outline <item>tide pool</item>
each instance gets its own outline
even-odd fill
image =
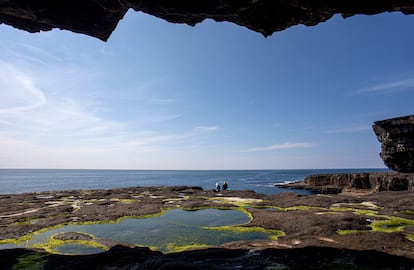
[[[249,218],[243,211],[235,210],[222,210],[209,208],[195,211],[188,211],[180,209],[166,210],[162,215],[144,218],[125,218],[115,223],[91,224],[72,224],[38,233],[34,233],[30,239],[1,244],[0,248],[31,247],[44,248],[50,252],[66,254],[89,254],[101,252],[106,249],[105,242],[109,240],[140,246],[147,246],[163,252],[174,252],[193,247],[202,247],[215,246],[230,242],[242,240],[253,240],[268,239],[275,236],[278,232],[267,231],[260,228],[237,227],[248,222]],[[89,240],[59,240],[59,235],[67,232],[76,232],[89,237]]]

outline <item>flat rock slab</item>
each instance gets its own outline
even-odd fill
[[[414,261],[414,193],[407,191],[387,191],[367,194],[347,195],[301,195],[291,192],[273,195],[259,194],[252,191],[242,190],[223,191],[219,193],[195,187],[132,187],[128,188],[105,190],[87,190],[55,191],[9,195],[0,195],[0,239],[8,239],[18,237],[59,224],[75,222],[108,221],[127,216],[145,216],[159,213],[164,209],[179,208],[194,210],[208,207],[221,208],[233,208],[242,207],[251,213],[252,219],[248,224],[242,225],[248,227],[252,226],[283,231],[286,235],[275,240],[241,241],[223,244],[220,248],[249,250],[250,252],[268,249],[297,249],[309,247],[327,247],[340,250],[345,249],[357,251],[375,251],[392,256],[402,257]],[[70,239],[80,237],[80,235],[64,235]],[[384,229],[377,230],[376,224]],[[384,225],[378,222],[385,221]]]

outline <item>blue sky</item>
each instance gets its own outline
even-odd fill
[[[266,38],[245,28],[229,23],[219,23],[209,20],[195,26],[172,24],[146,14],[129,11],[107,42],[83,35],[59,30],[30,34],[4,25],[0,28],[0,168],[106,168],[129,169],[284,169],[309,168],[384,168],[383,161],[379,157],[380,145],[371,129],[374,121],[413,113],[414,87],[414,37],[412,33],[414,17],[393,13],[370,16],[356,16],[345,19],[339,16],[313,27],[295,26]]]

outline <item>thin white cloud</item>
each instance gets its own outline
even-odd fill
[[[242,152],[254,152],[273,151],[289,149],[306,148],[314,147],[316,145],[313,143],[306,142],[302,142],[300,143],[288,143],[276,144],[268,146],[258,147],[251,148],[244,151]]]
[[[8,54],[14,58],[14,61],[25,63],[30,63],[43,66],[47,64],[56,63],[60,63],[64,62],[63,58],[45,49],[24,43],[15,43],[6,47],[14,49],[8,49]]]
[[[361,89],[354,92],[356,94],[392,94],[398,92],[412,90],[414,90],[414,78],[410,78],[410,79],[388,82],[364,88]]]
[[[26,111],[40,107],[46,104],[46,97],[34,84],[30,77],[20,71],[12,66],[4,62],[0,62],[0,113],[12,113],[22,111]]]
[[[357,133],[361,132],[370,131],[372,130],[372,127],[370,126],[355,126],[351,127],[346,127],[334,129],[330,129],[325,131],[324,133],[332,134],[341,133]]]
[[[219,128],[219,126],[198,126],[194,128],[194,130],[206,132],[210,132],[217,131]]]
[[[120,124],[113,121],[107,121],[93,115],[84,111],[80,105],[69,99],[63,98],[59,101],[48,99],[44,92],[36,86],[30,75],[11,66],[3,62],[0,65],[0,131],[16,134],[35,135],[40,133],[52,136],[60,135],[71,136],[82,133],[90,133],[90,135],[97,135],[98,133],[108,129],[119,128]]]
[[[156,105],[163,105],[172,104],[176,102],[176,100],[171,98],[147,98],[144,100],[151,104]]]
[[[154,114],[147,114],[146,112],[143,117],[142,116],[143,120],[140,120],[144,123],[159,123],[171,121],[177,119],[181,117],[181,114],[158,114],[152,113]]]
[[[140,152],[157,149],[160,145],[171,145],[182,140],[183,135],[156,132],[132,130],[128,122],[121,122],[103,118],[95,114],[96,108],[92,107],[85,101],[80,102],[72,98],[65,96],[65,92],[61,91],[58,99],[48,95],[46,91],[37,86],[35,78],[28,72],[11,64],[0,61],[0,135],[4,136],[3,143],[8,138],[16,138],[20,142],[12,145],[37,145],[34,149],[39,149],[51,151],[55,147],[61,148],[65,145],[69,145],[72,149],[77,149],[81,152],[86,149],[91,152],[98,152],[102,149],[106,149],[130,151],[130,149],[140,150]],[[179,115],[152,116],[151,121],[166,121],[181,117]]]

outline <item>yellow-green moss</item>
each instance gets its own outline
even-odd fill
[[[338,230],[337,233],[341,235],[344,235],[359,232],[383,232],[388,233],[399,232],[403,231],[405,227],[410,226],[414,226],[414,220],[411,220],[392,216],[380,215],[374,215],[377,217],[384,218],[380,220],[375,220],[368,225],[372,230]]]
[[[176,245],[172,243],[171,243],[167,245],[167,249],[169,253],[181,252],[186,250],[193,249],[197,249],[208,248],[209,246],[210,245],[195,243],[191,243],[184,245]]]
[[[268,238],[271,240],[276,240],[280,237],[285,236],[285,232],[278,230],[273,230],[265,229],[261,227],[253,227],[233,226],[220,226],[216,227],[202,227],[203,229],[225,231],[223,230],[231,231],[239,233],[259,232],[261,233],[270,234],[272,235]]]
[[[57,239],[54,237],[58,234],[50,236],[47,242],[33,244],[31,247],[36,248],[41,248],[48,252],[49,253],[57,253],[54,249],[60,246],[68,244],[75,244],[92,247],[101,249],[106,250],[108,250],[108,247],[97,242],[95,236],[91,234],[88,234],[83,232],[79,232],[79,233],[90,236],[92,240],[63,240]],[[67,254],[70,255],[72,254]]]
[[[18,219],[14,224],[19,225],[25,225],[36,224],[39,220],[39,218],[37,217],[22,217]]]
[[[360,230],[339,230],[336,232],[340,235],[346,235],[355,233],[364,232],[368,232],[370,231]]]
[[[45,254],[38,252],[31,252],[17,257],[17,263],[12,266],[12,270],[42,270],[47,260],[45,256]]]
[[[25,235],[19,237],[7,239],[4,239],[0,240],[0,244],[21,244],[27,241],[31,240],[34,235],[40,234],[50,230],[57,229],[58,229],[66,225],[67,224],[61,224],[53,226],[44,228],[43,228],[37,231],[29,233]]]
[[[253,220],[253,216],[246,208],[242,207],[238,207],[238,208],[233,209],[236,210],[243,212],[248,218],[250,220],[246,223],[248,223]]]
[[[383,208],[378,206],[372,202],[366,201],[367,202],[363,202],[359,204],[354,204],[357,205],[366,207],[370,209],[379,209]]]
[[[125,204],[138,203],[142,201],[138,199],[137,199],[122,199],[117,202],[121,204]]]
[[[231,204],[239,207],[243,207],[252,206],[257,203],[261,203],[265,202],[264,200],[260,199],[249,198],[231,197],[207,197],[206,199],[213,202],[220,204]]]
[[[410,215],[414,215],[414,211],[408,210],[404,210],[399,212],[401,214]]]
[[[414,234],[408,234],[406,237],[407,239],[413,242],[414,242]]]
[[[161,200],[164,202],[169,202],[182,201],[187,200],[191,197],[187,196],[183,196],[179,197],[173,198],[168,198]]]
[[[19,237],[15,238],[3,239],[0,240],[0,244],[18,244],[23,242],[26,241],[30,240],[32,238],[33,234],[26,234],[26,235]]]
[[[386,216],[387,219],[383,220],[378,220],[374,221],[369,225],[373,230],[373,231],[390,233],[403,231],[404,228],[408,226],[414,226],[414,220],[412,220],[396,217]]]
[[[310,206],[302,205],[297,205],[299,206],[294,206],[283,208],[276,208],[282,211],[306,211],[312,209],[322,209],[319,207]]]
[[[362,209],[353,208],[349,207],[332,207],[328,210],[335,211],[348,211],[352,212],[357,215],[378,216],[378,211],[374,210]]]

